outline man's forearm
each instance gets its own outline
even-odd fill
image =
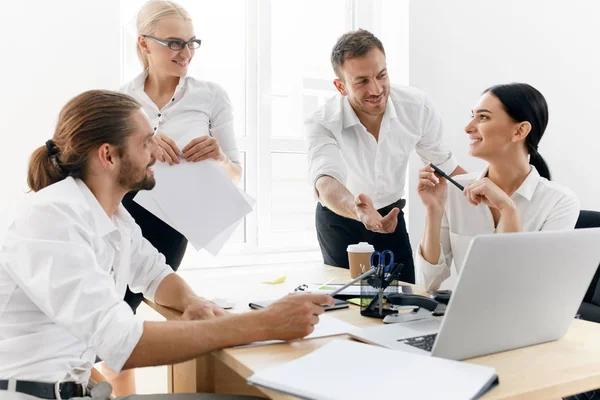
[[[355,207],[354,197],[344,185],[334,178],[327,176],[321,176],[314,185],[318,193],[321,203],[338,215],[351,219],[358,220]]]
[[[177,274],[170,274],[161,281],[156,292],[154,300],[157,304],[183,312],[185,309],[193,300],[198,299],[198,297],[187,283]]]
[[[163,322],[145,321],[143,333],[139,342],[125,364],[124,369],[180,363],[221,348],[224,348],[246,343],[271,339],[268,330],[268,324],[261,323],[262,310],[256,312],[234,315],[221,318],[201,321],[171,321]]]

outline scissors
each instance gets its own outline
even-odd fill
[[[394,262],[394,253],[390,250],[385,250],[381,252],[375,251],[371,254],[370,261],[372,268],[383,268],[383,272],[388,273],[393,268]],[[389,255],[389,260],[387,264],[385,262],[386,255]]]
[[[390,250],[385,250],[382,252],[376,251],[371,254],[370,263],[372,268],[376,269],[377,282],[378,290],[378,307],[379,315],[382,316],[383,302],[383,293],[385,289],[385,273],[389,273],[394,267],[394,253]],[[385,261],[386,255],[389,255],[389,261],[386,265]],[[379,261],[376,264],[375,261]]]

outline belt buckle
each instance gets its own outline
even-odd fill
[[[60,394],[60,385],[63,383],[70,382],[68,381],[62,381],[58,380],[54,385],[54,390],[55,398],[58,400],[63,400]],[[78,384],[74,382],[72,382],[78,385],[81,385],[82,391],[82,396],[86,396],[86,386],[80,383]]]

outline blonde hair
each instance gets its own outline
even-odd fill
[[[182,7],[178,4],[170,0],[150,0],[144,4],[138,13],[136,21],[136,27],[138,35],[152,35],[155,30],[157,22],[163,18],[172,17],[179,17],[185,20],[191,20],[189,13]],[[146,70],[149,66],[147,55],[143,53],[138,43],[137,52],[138,57],[144,68]]]

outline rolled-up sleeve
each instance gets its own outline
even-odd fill
[[[160,284],[164,278],[174,272],[166,263],[165,257],[154,248],[151,243],[142,236],[141,230],[137,224],[133,224],[132,247],[132,272],[129,286],[133,292],[139,292],[143,293],[145,298],[153,301],[157,290]]]
[[[139,341],[143,331],[143,321],[135,317],[130,308],[117,293],[113,277],[99,267],[94,250],[94,234],[79,213],[69,206],[51,205],[34,206],[24,219],[16,219],[5,239],[4,248],[8,262],[4,262],[5,269],[33,302],[55,323],[68,331],[92,348],[114,371],[120,371]]]
[[[217,84],[213,84],[212,102],[212,108],[210,116],[210,133],[217,141],[222,150],[233,163],[242,166],[242,161],[241,154],[238,147],[234,129],[234,124],[233,107],[225,90]]]
[[[416,284],[429,291],[434,291],[439,289],[443,281],[450,277],[451,273],[451,266],[453,257],[449,231],[448,218],[444,215],[441,226],[440,237],[440,256],[436,264],[432,264],[425,260],[422,255],[421,244],[417,247],[415,254]]]
[[[435,109],[433,104],[429,98],[425,98],[421,121],[421,138],[416,146],[416,151],[420,157],[424,164],[433,163],[448,175],[452,173],[458,165],[457,161],[450,150],[444,142],[443,133],[443,127],[441,117]]]
[[[306,140],[309,174],[309,182],[314,186],[317,180],[322,176],[329,176],[335,179],[341,183],[346,184],[347,175],[339,144],[332,132],[310,117],[304,124],[304,128]]]

